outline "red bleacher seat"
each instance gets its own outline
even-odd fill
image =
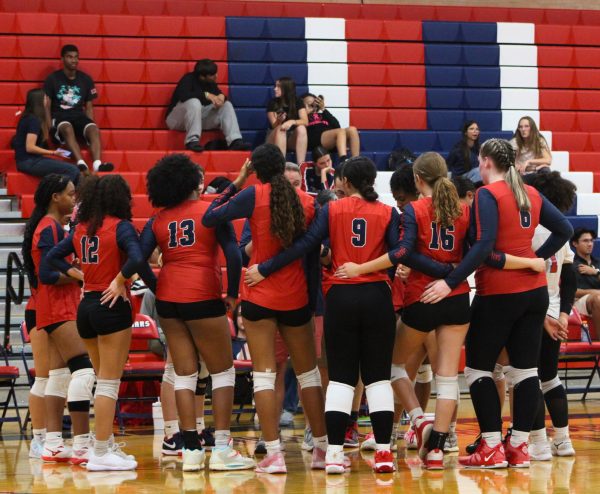
[[[596,69],[576,69],[575,72],[576,87],[583,89],[596,89],[600,88],[600,70]]]
[[[144,104],[152,106],[164,106],[169,103],[173,93],[175,86],[171,84],[152,84],[145,86],[144,99]]]
[[[19,52],[17,38],[16,36],[2,36],[2,52],[0,56],[5,57],[15,58],[19,56]]]
[[[372,40],[381,40],[385,39],[383,29],[383,21],[379,19],[375,20],[355,19],[347,19],[345,25],[345,35],[347,40],[359,40],[363,39]],[[350,42],[347,50],[350,56],[351,51]]]
[[[549,88],[563,88],[565,89],[578,87],[575,78],[576,71],[569,68],[546,68],[540,67],[538,70],[538,85],[540,89]]]
[[[237,175],[244,162],[250,155],[250,151],[213,151],[208,155],[207,169],[223,172],[229,172]]]
[[[205,16],[200,18],[200,14],[196,14],[196,16],[187,17],[185,21],[185,27],[187,35],[191,37],[218,38],[225,38],[226,32],[226,27],[225,18],[221,16],[215,17],[213,13],[208,15],[213,15],[213,17]]]
[[[102,17],[101,30],[102,34],[110,36],[141,36],[143,33],[143,17],[138,15],[112,15],[115,14],[120,14],[117,12],[106,12]]]
[[[378,108],[389,107],[388,88],[383,86],[381,87],[375,87],[360,86],[358,87],[349,87],[349,99],[351,108],[364,107],[371,108],[375,107]]]
[[[600,152],[600,133],[592,132],[589,135],[590,150],[593,151]]]
[[[600,46],[600,26],[579,26],[575,29],[573,29],[572,35],[573,43],[577,45]]]
[[[248,2],[246,5],[245,15],[253,17],[283,17],[285,10],[285,5],[281,2]]]
[[[160,15],[164,13],[165,9],[165,0],[126,0],[125,4],[125,8],[124,12],[129,14],[136,15]]]
[[[545,9],[545,22],[549,24],[561,24],[570,25],[574,26],[580,24],[581,20],[581,15],[582,11],[573,9],[569,10],[565,9]]]
[[[424,64],[424,45],[421,43],[393,43],[391,42],[386,44],[386,61],[391,64]]]
[[[132,194],[142,194],[142,195],[146,193],[145,182],[145,175],[141,173],[133,172],[124,172],[119,170],[115,170],[117,171],[102,173],[97,173],[102,176],[113,174],[117,174],[121,176],[129,185]]]
[[[94,103],[99,104],[112,105],[116,106],[129,105],[136,106],[145,104],[146,85],[140,84],[120,84],[116,83],[106,84],[96,84],[98,95],[98,100]]]
[[[16,106],[0,106],[0,126],[15,129],[18,123],[19,117],[17,113],[22,109]]]
[[[510,22],[519,22],[540,24],[544,23],[545,16],[544,9],[522,8],[513,9],[510,9],[509,16]]]
[[[385,20],[383,23],[383,33],[386,39],[392,41],[418,41],[422,40],[422,23],[419,21],[386,20]]]
[[[101,15],[87,14],[62,13],[59,18],[58,34],[79,35],[83,35],[92,36],[102,34],[102,19]]]
[[[217,62],[227,62],[227,43],[225,39],[187,39],[187,49],[188,59],[197,60],[204,58],[209,54],[211,58]],[[220,83],[224,82],[220,72],[219,73],[218,78]]]
[[[132,215],[135,217],[149,217],[153,215],[154,209],[152,205],[151,205],[147,196],[142,194],[134,194],[132,204]]]
[[[348,85],[355,85],[378,86],[384,85],[387,83],[386,76],[386,65],[366,64],[348,64]]]
[[[153,149],[153,133],[146,130],[131,130],[123,131],[114,130],[102,133],[102,135],[110,134],[111,148],[126,150],[142,150]]]
[[[34,194],[40,179],[36,177],[18,172],[9,172],[7,175],[7,182],[6,180],[8,194],[13,195],[30,194]]]
[[[535,42],[539,45],[573,45],[572,34],[572,27],[568,25],[537,25],[535,31]]]
[[[363,4],[361,7],[361,17],[364,19],[394,19],[398,18],[398,6],[394,5],[368,4]]]
[[[25,12],[21,12],[15,19],[15,32],[19,33],[46,34],[57,34],[59,30],[59,15],[55,13],[45,13],[37,12],[33,13]],[[16,11],[20,11],[17,7]]]
[[[190,58],[187,49],[187,41],[183,38],[178,39],[149,39],[145,40],[145,58],[152,60],[164,60],[168,61],[185,60]]]
[[[439,21],[460,21],[464,22],[473,20],[473,7],[457,6],[447,6],[437,5],[436,8],[436,19]]]
[[[587,111],[594,110],[600,110],[600,91],[580,90],[576,92],[576,108]],[[582,129],[593,131],[595,129],[587,129],[586,127],[582,127]]]
[[[108,2],[100,2],[96,0],[85,0],[85,4],[84,8],[86,12],[97,14],[119,14],[124,13],[124,8],[125,4],[124,0],[112,0]]]
[[[596,68],[600,67],[600,48],[596,47],[574,47],[574,65],[578,67],[592,67]]]
[[[205,9],[207,14],[211,16],[243,16],[247,14],[245,14],[246,6],[245,2],[234,2],[236,1],[224,2],[216,0],[214,1],[209,1],[205,2]]]
[[[103,37],[104,51],[104,57],[107,59],[120,59],[137,60],[144,59],[147,54],[144,50],[145,46],[145,42],[143,38],[123,38]]]
[[[578,119],[579,129],[583,129],[587,130],[591,132],[600,132],[600,115],[598,112],[587,111],[583,112],[578,112]],[[597,99],[596,102],[597,105]]]
[[[571,67],[574,63],[574,48],[571,46],[538,46],[537,50],[538,56],[538,67]]]
[[[168,22],[165,22],[165,17],[161,15],[155,16],[145,15],[143,21],[143,31],[145,36],[170,37],[180,37],[185,35],[185,18],[182,16],[169,16]]]
[[[553,147],[563,150],[572,151],[587,151],[592,150],[590,142],[589,133],[585,132],[552,132],[552,139]]]
[[[389,111],[389,119],[392,129],[404,129],[409,130],[414,129],[427,130],[427,111],[424,109],[407,110],[393,109]]]
[[[540,127],[544,129],[563,131],[571,131],[580,130],[578,127],[578,123],[577,112],[571,111],[540,111]]]
[[[362,129],[386,129],[391,128],[387,109],[367,109],[353,108],[350,112],[350,124]]]
[[[323,3],[322,6],[322,17],[342,17],[346,19],[357,19],[362,17],[362,9],[360,4],[340,3]]]
[[[15,27],[14,29],[16,15],[11,12],[0,12],[0,33],[9,33],[11,34],[15,32]]]
[[[393,86],[412,86],[425,87],[425,67],[421,65],[389,65],[387,68],[387,77],[386,84]]]
[[[399,18],[407,20],[436,20],[437,16],[435,6],[431,5],[412,5],[409,7],[399,8],[398,11]]]
[[[539,92],[539,110],[573,110],[577,109],[576,94],[576,90],[548,89]]]

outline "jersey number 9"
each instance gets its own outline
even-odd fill
[[[99,246],[99,238],[96,236],[87,237],[89,236],[85,235],[81,239],[81,247],[82,255],[81,262],[85,264],[97,264],[99,260],[98,252]]]
[[[452,251],[454,248],[454,226],[444,227],[440,227],[438,223],[432,221],[431,226],[431,231],[432,235],[430,244],[429,245],[429,249],[434,250],[439,250],[441,244],[441,249],[447,251]]]
[[[365,219],[361,218],[355,218],[352,222],[352,235],[351,242],[354,247],[364,247],[366,244],[367,227],[367,223]]]
[[[173,221],[168,224],[169,234],[169,239],[168,248],[175,248],[178,246],[185,247],[192,246],[195,242],[195,223],[193,219],[186,219],[179,222]]]

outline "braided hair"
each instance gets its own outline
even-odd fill
[[[374,184],[377,173],[376,167],[372,160],[364,156],[356,156],[345,161],[342,171],[342,176],[347,179],[350,184],[355,188],[366,201],[373,202],[378,199],[378,195],[374,188]]]
[[[515,167],[515,152],[511,144],[505,140],[496,138],[492,138],[484,142],[480,150],[480,156],[484,158],[487,157],[492,160],[497,170],[504,173],[504,179],[514,195],[519,210],[524,211],[530,211],[531,207],[531,203],[522,179]]]

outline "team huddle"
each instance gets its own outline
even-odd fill
[[[204,469],[205,453],[196,425],[195,396],[204,365],[211,377],[215,440],[208,465],[211,470],[254,469],[265,474],[287,472],[279,434],[280,405],[276,395],[277,337],[283,340],[297,377],[307,428],[311,431],[312,468],[340,475],[351,467],[343,451],[357,386],[364,386],[372,430],[366,441],[375,452],[372,467],[376,473],[394,472],[396,434],[402,409],[410,416],[410,431],[426,469],[444,469],[444,452],[456,446],[455,425],[460,394],[458,378],[461,349],[466,348],[465,376],[482,434],[458,462],[466,468],[528,467],[530,461],[575,454],[569,439],[566,394],[557,376],[560,340],[564,335],[576,288],[568,242],[574,230],[563,213],[569,206],[563,196],[574,195],[574,187],[557,173],[535,174],[526,186],[515,166],[515,151],[508,141],[490,138],[479,149],[479,170],[483,183],[468,205],[451,180],[443,156],[432,152],[421,155],[412,166],[394,173],[408,175],[418,194],[403,201],[402,213],[380,201],[374,187],[377,171],[371,159],[353,156],[336,169],[336,196],[320,201],[289,183],[283,152],[273,144],[260,145],[243,165],[238,176],[212,203],[202,199],[203,170],[184,155],[165,155],[147,174],[147,196],[158,211],[138,236],[131,222],[131,192],[120,175],[86,177],[76,190],[69,178],[51,174],[43,178],[35,194],[35,209],[26,227],[23,251],[33,293],[26,318],[29,330],[44,337],[41,355],[48,360],[49,378],[36,378],[30,401],[36,446],[43,461],[85,464],[88,470],[131,470],[138,462],[113,441],[112,429],[121,376],[128,356],[132,319],[128,280],[137,274],[154,293],[159,323],[166,336],[173,372],[165,377],[173,385],[182,440],[183,471]],[[228,312],[240,313],[252,358],[254,401],[267,453],[259,461],[236,452],[230,431],[235,379]],[[413,383],[426,352],[434,372],[437,396],[434,421],[426,417]],[[512,429],[503,441],[501,408],[505,393],[497,384],[505,376],[512,393]],[[73,423],[73,447],[66,446],[61,434],[65,398]],[[551,444],[546,438],[544,401],[548,407],[556,433]],[[156,276],[147,261],[158,248],[163,265]],[[242,245],[237,242],[232,220],[246,220]],[[315,311],[322,313],[324,357],[319,358],[322,336],[315,329]],[[226,259],[226,297],[219,264],[219,248]],[[89,432],[89,408],[94,398],[95,434]],[[467,278],[474,272],[476,293],[471,303]],[[244,185],[251,174],[256,174],[257,185]]]

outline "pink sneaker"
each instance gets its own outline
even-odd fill
[[[407,451],[408,450],[413,450],[418,449],[417,446],[417,440],[416,436],[415,431],[412,425],[411,425],[404,434],[404,439]]]
[[[318,470],[324,470],[326,463],[325,464],[326,451],[318,447],[314,447],[312,454],[311,469]]]
[[[265,458],[260,462],[258,464],[255,470],[258,473],[267,473],[271,474],[282,473],[287,473],[287,470],[284,458],[283,453],[279,452],[274,454],[265,456]]]

